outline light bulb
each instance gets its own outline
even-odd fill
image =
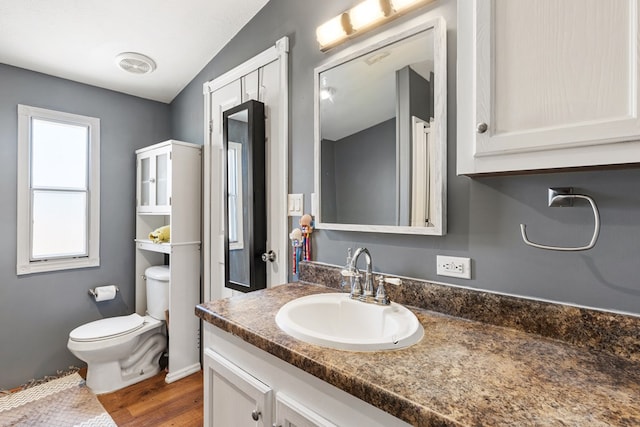
[[[351,25],[354,31],[357,31],[365,27],[367,27],[385,18],[385,13],[381,6],[380,0],[365,0],[348,11]]]
[[[317,40],[321,48],[332,45],[348,36],[342,24],[342,14],[329,20],[317,28],[316,33]]]

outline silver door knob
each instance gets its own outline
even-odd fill
[[[261,257],[263,262],[274,262],[276,258],[276,255],[274,251],[272,250],[271,250],[266,253],[263,253]]]
[[[488,125],[485,123],[478,123],[476,127],[476,129],[477,133],[481,134],[485,133],[488,129]]]
[[[255,411],[252,411],[251,416],[254,421],[258,421],[261,415],[261,412],[257,410],[253,410]]]

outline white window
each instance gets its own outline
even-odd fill
[[[22,105],[18,105],[18,140],[17,275],[94,266],[99,266],[99,187],[100,120],[96,118],[60,112]]]
[[[229,239],[229,250],[235,250],[243,249],[243,207],[242,184],[242,144],[229,141],[228,146],[228,217]]]

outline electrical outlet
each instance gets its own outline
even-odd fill
[[[437,275],[447,276],[467,279],[471,279],[471,259],[469,258],[445,256],[437,255]]]

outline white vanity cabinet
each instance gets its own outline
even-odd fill
[[[135,255],[136,274],[135,278],[136,312],[143,316],[146,311],[146,284],[145,271],[149,266],[164,265],[168,258],[170,270],[169,312],[169,363],[166,381],[172,382],[200,370],[200,329],[198,319],[193,316],[194,306],[200,302],[201,202],[201,146],[180,141],[170,140],[136,150],[137,184]],[[170,242],[154,243],[149,238],[149,233],[164,225],[170,226]]]
[[[205,408],[205,425],[216,427],[232,426],[237,427],[249,426],[254,427],[335,427],[335,425],[305,406],[283,393],[275,393],[272,388],[211,349],[206,349],[204,353],[205,385],[205,400],[207,404]]]
[[[477,174],[609,165],[640,162],[640,69],[638,62],[639,0],[613,0],[604,2],[597,0],[472,0],[458,2],[457,161],[457,174]]]
[[[310,427],[362,426],[375,427],[405,427],[409,424],[309,374],[268,353],[255,347],[239,338],[203,321],[205,349],[203,353],[204,375],[204,423],[206,427],[247,426]]]

